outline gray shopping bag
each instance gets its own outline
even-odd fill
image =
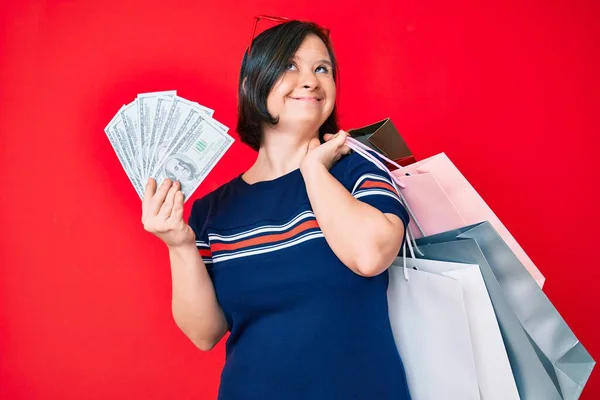
[[[446,261],[476,263],[480,265],[484,279],[497,314],[519,391],[523,399],[578,399],[590,375],[595,363],[547,297],[511,250],[487,221],[474,225],[418,239],[417,244],[427,257]],[[550,396],[551,388],[544,384],[543,390],[549,390],[548,394],[542,393],[542,387],[529,385],[534,370],[536,375],[542,372],[537,368],[532,368],[531,351],[545,371],[544,375],[551,381],[555,394]],[[507,316],[510,312],[523,331],[518,335],[514,335],[515,328],[503,329],[500,313]],[[464,247],[463,242],[474,242],[477,246],[477,250],[473,248],[464,254],[456,253],[457,249]],[[486,258],[488,268],[483,267],[480,262],[474,259]],[[528,341],[523,341],[523,333]]]

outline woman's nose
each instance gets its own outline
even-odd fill
[[[317,87],[319,82],[314,73],[310,72],[303,72],[300,78],[300,82],[303,87],[304,88],[309,89],[313,89]]]

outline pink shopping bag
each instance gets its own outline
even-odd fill
[[[545,278],[533,262],[491,209],[468,181],[443,152],[405,167],[395,165],[398,169],[390,172],[396,183],[400,188],[400,192],[413,217],[409,226],[414,237],[428,236],[488,220],[502,238],[527,269],[539,286],[543,287]],[[347,144],[354,150],[377,164],[383,169],[387,169],[381,162],[369,153],[374,151],[352,138],[348,138]],[[393,164],[391,160],[376,152],[381,159]]]

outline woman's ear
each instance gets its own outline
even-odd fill
[[[242,87],[244,95],[246,95],[246,85],[247,77],[244,77],[242,84]]]

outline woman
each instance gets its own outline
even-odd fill
[[[395,346],[388,316],[386,291],[388,282],[387,268],[399,252],[409,218],[386,174],[345,146],[346,133],[338,130],[335,109],[336,87],[336,63],[328,35],[312,23],[291,21],[266,30],[253,41],[249,55],[245,54],[240,74],[238,131],[242,141],[259,152],[256,161],[250,169],[193,204],[188,226],[183,220],[183,195],[178,185],[167,180],[157,190],[155,182],[150,179],[142,206],[145,229],[157,235],[169,248],[173,286],[172,310],[176,323],[198,348],[208,351],[230,330],[219,392],[219,399],[329,399],[399,400],[409,398],[402,362]]]

